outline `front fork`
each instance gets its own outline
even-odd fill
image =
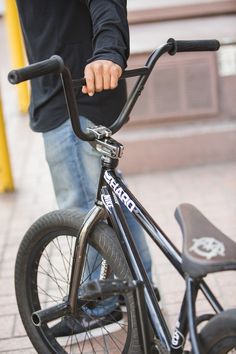
[[[35,326],[40,326],[49,322],[67,315],[76,314],[78,303],[78,289],[80,285],[83,270],[88,238],[90,233],[92,229],[98,221],[104,219],[105,213],[105,209],[99,206],[95,205],[87,214],[79,232],[76,240],[70,281],[70,286],[68,299],[61,303],[51,307],[37,311],[32,314],[32,321]]]
[[[79,237],[77,237],[75,247],[71,274],[69,294],[68,300],[68,304],[70,308],[70,313],[75,315],[77,308],[78,290],[81,280],[86,252],[88,237],[92,229],[96,223],[104,218],[105,211],[102,207],[95,205],[91,210],[86,216],[82,226],[79,232]]]

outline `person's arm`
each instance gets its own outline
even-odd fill
[[[118,85],[118,80],[122,73],[122,70],[126,67],[126,63],[129,55],[129,31],[127,17],[127,7],[126,0],[84,0],[89,9],[92,21],[93,29],[93,56],[89,59],[84,72],[87,84],[87,86],[83,87],[83,92],[92,95],[105,89],[113,89]]]

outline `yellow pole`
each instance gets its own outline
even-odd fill
[[[25,54],[23,40],[20,25],[16,4],[15,0],[6,0],[5,2],[6,8],[5,15],[9,36],[10,45],[12,60],[12,64],[14,68],[22,67],[26,65],[25,60]],[[17,86],[18,92],[18,100],[19,108],[22,113],[26,113],[28,109],[29,101],[29,88],[27,82],[23,82]]]
[[[7,141],[5,132],[5,128],[3,114],[2,106],[1,101],[1,97],[0,100],[0,193],[5,192],[9,192],[14,190],[13,178],[12,177],[10,164],[10,160],[8,150]]]

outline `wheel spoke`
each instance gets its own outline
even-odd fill
[[[126,343],[128,334],[129,316],[123,314],[112,317],[114,313],[106,315],[102,314],[110,307],[114,309],[114,304],[118,297],[111,298],[111,302],[107,299],[96,299],[88,301],[78,300],[79,307],[73,316],[68,314],[64,317],[52,321],[38,329],[39,339],[41,336],[43,345],[50,347],[56,352],[69,353],[94,354],[98,353],[115,354],[128,353]],[[31,314],[41,309],[46,309],[67,300],[69,295],[71,273],[77,234],[79,227],[76,227],[72,233],[72,228],[64,227],[60,234],[59,228],[55,226],[55,230],[51,229],[49,233],[41,231],[41,239],[37,236],[31,239],[34,244],[34,250],[29,252],[27,276],[28,282],[26,295],[27,299]],[[95,240],[94,243],[87,245],[83,268],[81,285],[91,280],[100,279],[101,262],[105,259],[111,270],[107,276],[110,279],[119,278],[119,272],[125,275],[125,271],[114,272],[113,264],[123,269],[124,262],[117,263],[111,259],[111,265],[107,259],[107,252],[114,252],[114,244],[110,242],[108,247],[111,251],[107,250],[106,241],[104,245],[105,238],[102,236],[101,240]],[[65,337],[58,336],[55,331],[65,329]],[[30,338],[34,344],[34,337],[29,335]],[[118,307],[116,311],[120,311]]]

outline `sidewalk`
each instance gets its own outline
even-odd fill
[[[16,189],[15,193],[0,196],[0,220],[1,224],[0,259],[0,353],[33,353],[30,343],[23,330],[15,302],[13,278],[14,272],[14,263],[18,246],[23,235],[32,222],[39,216],[55,207],[55,203],[51,184],[46,164],[44,160],[42,145],[39,135],[31,133],[27,125],[27,118],[17,117],[9,126],[8,132]],[[175,207],[181,202],[187,201],[197,206],[220,228],[227,234],[235,238],[236,234],[236,225],[235,221],[236,209],[236,184],[235,180],[236,172],[236,163],[226,163],[228,164],[199,167],[188,169],[128,177],[128,181],[131,188],[158,222],[174,243],[181,247],[181,238],[179,229],[173,217]],[[154,273],[162,295],[164,309],[171,327],[174,325],[180,304],[183,287],[183,282],[160,253],[151,247],[154,263]],[[227,308],[236,307],[236,276],[229,272],[222,275],[209,276],[209,283]],[[201,296],[199,303],[201,312],[207,306]],[[16,134],[21,138],[15,141]]]
[[[42,143],[40,135],[32,133],[28,127],[27,118],[14,115],[8,125],[8,133],[16,190],[13,194],[0,195],[0,217],[1,227],[0,252],[0,353],[33,353],[30,343],[24,332],[18,313],[15,300],[13,279],[14,269],[14,263],[18,246],[26,230],[35,219],[44,213],[56,207],[51,183],[47,166],[44,160]],[[187,201],[195,205],[201,210],[220,228],[227,234],[236,239],[236,225],[235,221],[236,209],[236,162],[227,164],[199,167],[145,175],[129,176],[128,181],[131,188],[177,246],[181,248],[181,235],[173,216],[174,210],[179,203]],[[183,282],[159,251],[151,247],[154,263],[154,274],[161,292],[165,313],[172,329],[176,320],[183,289]],[[209,283],[227,308],[236,307],[236,276],[229,272],[222,275],[209,276]],[[207,306],[201,295],[199,302],[200,311],[205,310]]]
[[[56,206],[48,169],[44,158],[41,138],[39,134],[32,133],[28,127],[28,118],[18,115],[15,90],[6,81],[5,77],[9,66],[8,62],[3,62],[1,69],[1,78],[3,105],[4,110],[16,192],[10,194],[0,195],[0,223],[1,227],[0,248],[0,353],[35,353],[25,333],[19,317],[14,294],[14,264],[17,250],[20,242],[26,230],[37,217],[55,208]],[[236,161],[219,165],[203,166],[187,169],[183,169],[165,172],[158,172],[146,175],[129,176],[127,179],[131,189],[162,228],[167,233],[174,244],[181,248],[181,236],[179,228],[173,216],[175,207],[182,202],[188,202],[195,205],[224,232],[236,240]],[[151,245],[153,259],[155,279],[160,289],[163,303],[164,312],[172,329],[176,321],[181,299],[183,292],[183,282],[159,251]],[[225,307],[229,308],[236,307],[236,277],[231,271],[220,275],[211,275],[208,282]],[[198,308],[200,313],[209,307],[200,295]]]

